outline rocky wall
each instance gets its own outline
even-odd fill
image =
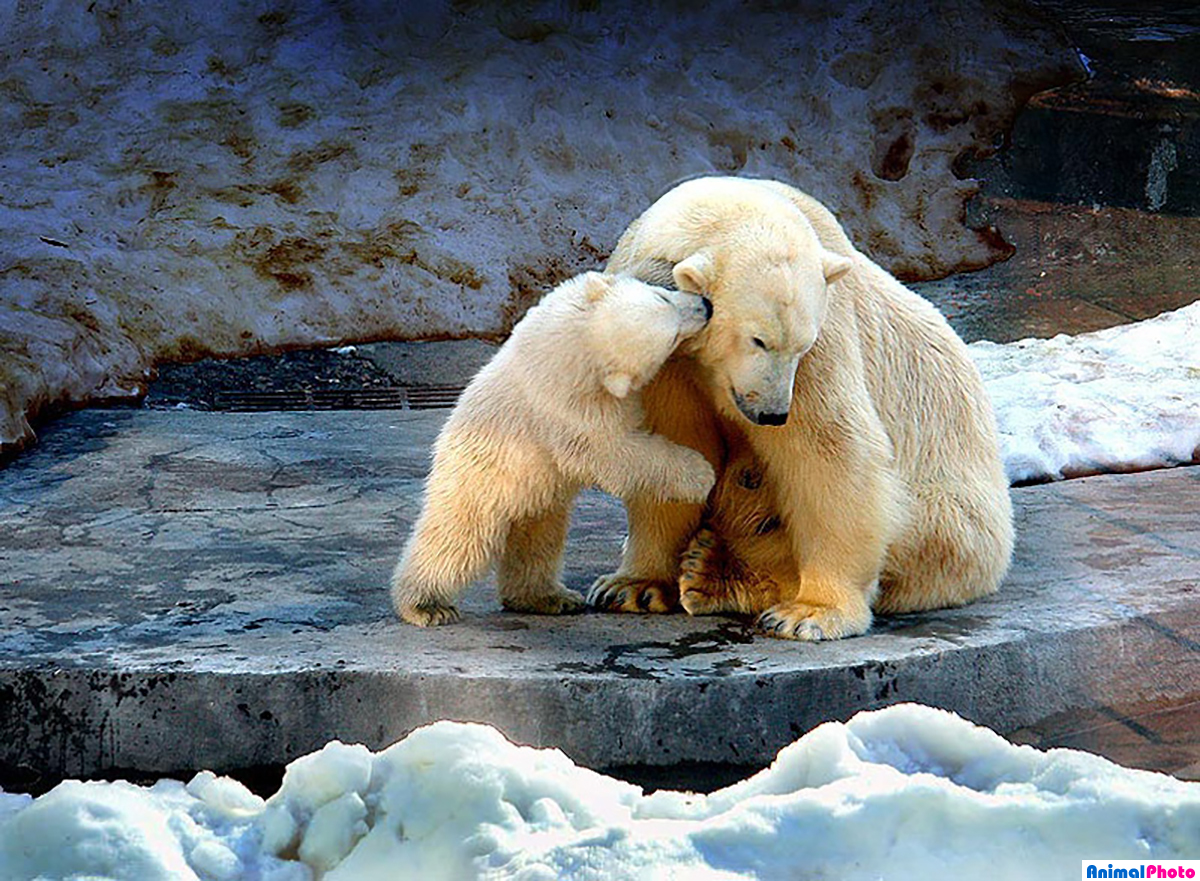
[[[57,407],[142,393],[155,363],[367,340],[501,335],[548,286],[583,269],[599,267],[627,221],[677,180],[707,172],[768,176],[790,181],[832,205],[862,248],[904,278],[926,278],[986,265],[1008,253],[996,232],[965,227],[962,207],[976,185],[955,175],[965,158],[992,150],[1030,94],[1077,77],[1080,63],[1050,22],[1017,4],[971,0],[916,4],[871,0],[684,4],[287,2],[48,1],[0,4],[0,443],[8,449],[32,438],[30,420]]]

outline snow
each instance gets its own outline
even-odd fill
[[[66,781],[39,799],[7,795],[0,803],[0,877],[14,881],[21,879],[111,878],[138,881],[180,881],[246,879],[270,881],[301,881],[312,876],[305,866],[263,855],[257,822],[263,811],[263,802],[235,781],[203,772],[186,786],[176,781],[162,781],[147,789],[123,782],[110,783]]]
[[[229,879],[372,881],[398,878],[588,879],[641,878],[738,879],[799,877],[865,879],[933,876],[1014,879],[1073,876],[1083,858],[1166,860],[1200,857],[1200,784],[1130,769],[1082,752],[1012,745],[993,732],[945,711],[909,704],[859,714],[846,724],[827,722],[782,750],[769,769],[709,796],[664,790],[646,796],[638,787],[578,767],[559,751],[516,746],[491,727],[445,721],[419,729],[380,753],[336,742],[289,765],[281,789],[264,803],[235,781],[203,772],[187,785],[167,780],[145,789],[125,783],[65,783],[40,798],[0,795],[0,878]]]
[[[1030,339],[1004,344],[981,341],[969,346],[996,410],[1006,470],[1011,482],[1064,478],[1102,472],[1142,470],[1200,461],[1200,301],[1152,319],[1077,336],[1059,335],[1051,339]]]

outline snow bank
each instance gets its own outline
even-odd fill
[[[103,783],[68,781],[34,801],[17,795],[0,798],[0,877],[9,880],[100,878],[122,881],[254,881],[305,881],[312,876],[305,866],[263,854],[257,820],[264,810],[263,801],[235,781],[202,771],[188,784],[164,780],[146,789],[123,782]]]
[[[0,874],[7,879],[70,876],[71,872],[135,879],[177,878],[379,881],[401,878],[592,879],[683,877],[701,879],[820,877],[844,879],[947,877],[1073,877],[1081,859],[1195,859],[1200,845],[1200,785],[1124,768],[1086,753],[1017,746],[950,713],[914,705],[901,705],[821,726],[780,752],[769,770],[708,796],[665,791],[646,796],[638,788],[577,767],[558,751],[515,746],[490,727],[439,721],[379,753],[335,742],[289,766],[281,790],[264,804],[234,782],[203,773],[186,786],[165,781],[145,790],[123,784],[64,784],[36,801],[9,796],[0,799]]]
[[[982,374],[997,415],[1007,473],[1012,482],[1069,477],[1101,472],[1138,470],[1200,461],[1200,301],[1149,320],[1076,336],[1060,335],[1048,340],[1030,339],[1004,344],[980,341],[969,347]]]
[[[927,277],[988,264],[1006,252],[997,234],[963,226],[963,204],[976,188],[952,171],[960,156],[989,152],[1032,92],[1067,82],[1081,69],[1074,53],[1042,18],[985,0],[956,0],[935,17],[919,7],[878,0],[776,4],[717,0],[687,8],[630,3],[410,3],[216,0],[203,3],[48,0],[0,5],[0,352],[0,446],[31,438],[28,418],[49,406],[139,394],[154,363],[369,339],[499,335],[551,284],[582,269],[598,267],[627,222],[678,179],[703,173],[739,173],[791,180],[830,204],[876,260],[904,275]]]

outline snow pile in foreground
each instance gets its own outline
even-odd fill
[[[996,734],[940,710],[905,704],[821,726],[783,750],[769,770],[708,796],[665,791],[644,797],[639,788],[578,767],[558,751],[514,746],[490,727],[447,722],[427,726],[380,753],[335,742],[289,766],[281,791],[264,803],[233,781],[202,773],[186,786],[165,780],[146,790],[123,783],[65,784],[36,800],[0,795],[0,877],[14,879],[88,874],[131,879],[341,879],[448,878],[597,879],[657,877],[712,879],[797,877],[863,878],[972,877],[1028,879],[1033,865],[1045,877],[1073,877],[1081,858],[1178,859],[1197,856],[1200,845],[1200,785],[1127,769],[1086,753],[1011,745]]]
[[[995,407],[1007,473],[1012,482],[1179,465],[1200,460],[1200,301],[1145,321],[1076,336],[1060,335],[1048,340],[1030,339],[1004,344],[982,341],[969,345]]]

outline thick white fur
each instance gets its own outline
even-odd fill
[[[406,621],[423,626],[456,620],[455,599],[468,584],[496,564],[501,601],[509,609],[554,614],[581,610],[583,597],[560,583],[561,558],[572,501],[583,486],[594,484],[615,495],[702,503],[714,483],[714,471],[701,454],[646,431],[638,390],[650,380],[679,343],[705,326],[707,306],[699,296],[650,286],[632,278],[586,273],[555,288],[518,323],[507,342],[468,385],[437,439],[421,513],[392,577],[392,596],[396,610]]]
[[[648,209],[622,236],[606,269],[661,283],[668,278],[713,300],[714,314],[707,328],[682,348],[645,390],[644,402],[651,429],[705,453],[720,475],[707,515],[702,505],[665,505],[645,496],[629,501],[630,533],[620,570],[594,584],[588,600],[607,609],[666,611],[681,603],[692,614],[725,611],[760,612],[760,625],[774,635],[803,639],[837,638],[866,632],[873,611],[900,612],[958,605],[996,590],[1007,568],[1012,550],[1011,508],[990,404],[965,346],[937,311],[854,248],[833,215],[816,200],[779,182],[707,177],[681,184]],[[791,401],[784,426],[754,423],[782,399]]]

